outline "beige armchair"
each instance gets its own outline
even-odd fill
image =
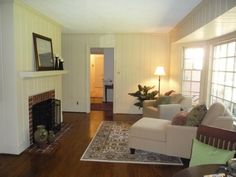
[[[161,119],[157,119],[144,117],[131,126],[129,133],[128,144],[130,149],[139,149],[158,153],[186,158],[190,158],[192,143],[193,138],[196,137],[197,127],[185,126],[172,125],[171,120]],[[234,130],[233,121],[233,117],[230,112],[228,112],[224,106],[220,103],[213,103],[207,112],[202,122],[203,125],[206,125],[220,128]]]
[[[156,100],[145,100],[143,103],[143,117],[161,118],[165,118],[166,119],[171,118],[177,113],[181,110],[183,110],[188,111],[192,106],[192,98],[187,96],[183,96],[183,98],[174,102],[173,100],[171,104],[166,104],[155,106]]]

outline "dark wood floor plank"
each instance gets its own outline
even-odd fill
[[[170,177],[175,173],[184,167],[178,166],[154,165],[127,164],[117,163],[107,163],[93,162],[79,161],[82,155],[96,132],[98,127],[103,120],[119,120],[136,121],[142,116],[138,115],[128,115],[122,114],[113,116],[111,112],[93,111],[89,114],[81,113],[64,113],[64,121],[72,123],[72,128],[65,134],[59,148],[52,154],[36,154],[25,152],[18,156],[10,155],[0,155],[0,177]]]

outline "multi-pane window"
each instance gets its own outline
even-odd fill
[[[182,94],[188,96],[192,96],[193,104],[197,104],[199,102],[201,83],[201,76],[203,65],[204,53],[204,49],[202,48],[185,48],[184,51],[183,68],[182,87]]]
[[[210,103],[212,103],[218,101],[223,102],[232,113],[236,116],[236,41],[231,42],[218,45],[216,45],[213,49],[212,73],[211,85],[210,98]]]

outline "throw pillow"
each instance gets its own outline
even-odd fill
[[[173,117],[172,121],[172,125],[185,125],[186,124],[187,116],[188,113],[186,111],[182,111],[178,113]]]
[[[171,97],[171,103],[176,104],[181,102],[184,98],[182,95],[183,94],[173,94]]]
[[[207,110],[206,105],[202,104],[203,105],[198,105],[193,108],[187,115],[187,119],[186,124],[188,126],[199,126],[201,123],[204,117],[207,112]]]
[[[201,142],[196,139],[194,139],[193,142],[191,158],[189,166],[194,166],[208,164],[225,164],[229,159],[233,158],[236,151],[230,151],[216,148],[212,146],[205,144]]]
[[[169,96],[161,96],[159,97],[158,97],[156,101],[155,106],[158,107],[158,105],[165,104],[170,104],[171,100],[171,97]]]
[[[169,96],[176,91],[173,90],[171,90],[169,91],[164,94],[165,96]]]

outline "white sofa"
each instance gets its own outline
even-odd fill
[[[185,126],[172,125],[170,120],[163,119],[159,119],[144,117],[132,125],[129,131],[129,135],[128,144],[130,149],[139,149],[158,153],[185,158],[190,158],[191,148],[192,144],[192,140],[196,135],[197,127]],[[230,112],[226,110],[223,104],[219,103],[213,103],[210,107],[205,116],[202,122],[203,125],[206,125],[225,129],[229,129],[234,130],[233,121],[233,117]]]
[[[173,117],[175,114],[181,110],[183,110],[188,111],[192,106],[192,98],[187,96],[183,96],[183,99],[176,103],[158,105],[157,107],[155,104],[156,100],[145,100],[143,103],[143,117],[161,118],[169,119]]]

